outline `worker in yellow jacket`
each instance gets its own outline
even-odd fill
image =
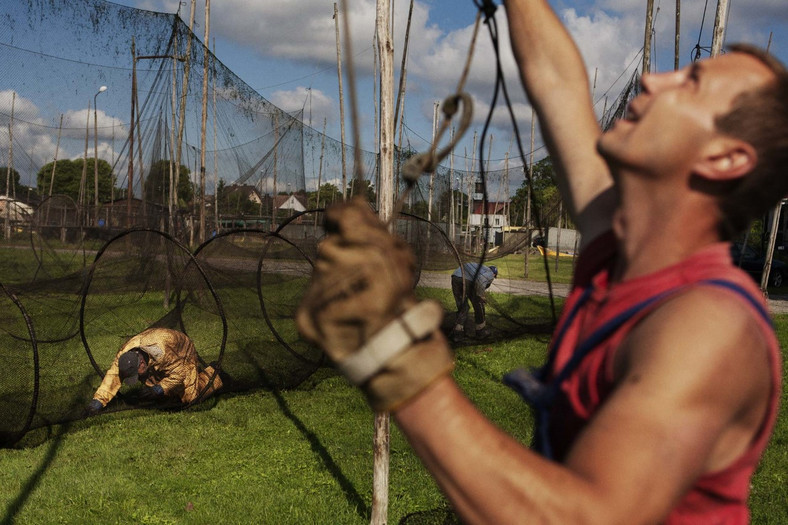
[[[211,365],[202,370],[192,340],[185,334],[175,330],[160,328],[152,328],[132,337],[121,347],[87,409],[88,414],[95,414],[102,410],[118,392],[122,384],[132,385],[141,380],[144,384],[140,390],[139,398],[149,400],[162,399],[166,397],[176,398],[185,403],[194,402],[199,396],[205,397],[222,387],[222,382],[218,374]]]

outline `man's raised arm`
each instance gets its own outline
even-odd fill
[[[609,169],[596,149],[596,143],[601,133],[593,109],[586,69],[578,49],[565,28],[545,0],[504,0],[508,21],[512,48],[518,65],[523,85],[538,116],[545,141],[557,171],[562,196],[586,243],[609,228],[612,210],[616,201]]]

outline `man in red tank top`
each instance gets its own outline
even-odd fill
[[[779,350],[758,289],[731,265],[727,242],[788,193],[788,72],[765,53],[746,46],[670,73],[642,75],[642,92],[631,102],[626,116],[603,134],[594,113],[585,66],[574,43],[546,0],[505,0],[512,47],[527,95],[537,112],[564,199],[583,240],[574,286],[558,325],[547,364],[537,376],[517,372],[507,379],[538,407],[540,453],[523,446],[498,429],[468,401],[451,377],[452,362],[447,344],[438,330],[434,305],[413,297],[413,255],[358,201],[327,211],[328,236],[320,248],[312,284],[299,310],[298,323],[303,335],[321,346],[346,376],[363,390],[373,408],[389,411],[465,523],[548,523],[745,523],[749,479],[768,440],[777,413],[781,374]]]

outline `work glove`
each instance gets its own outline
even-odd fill
[[[92,416],[98,414],[102,409],[103,411],[104,406],[98,399],[92,399],[84,411],[85,416]]]
[[[158,384],[151,387],[146,386],[140,387],[139,398],[141,400],[153,400],[158,398],[164,395],[163,388]]]
[[[379,411],[394,410],[453,369],[453,361],[447,343],[438,329],[443,313],[441,306],[433,301],[417,301],[413,292],[415,281],[415,258],[403,240],[390,234],[363,199],[358,196],[349,202],[329,208],[326,212],[326,238],[319,246],[311,284],[303,299],[296,316],[297,325],[303,337],[321,348],[351,382],[361,387],[372,407]]]

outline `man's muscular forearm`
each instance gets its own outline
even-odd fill
[[[446,375],[410,403],[393,413],[398,425],[462,518],[466,523],[510,523],[514,522],[559,523],[605,522],[603,498],[599,497],[593,485],[563,466],[549,461],[529,450],[496,427],[479,412],[464,395],[450,377]]]

